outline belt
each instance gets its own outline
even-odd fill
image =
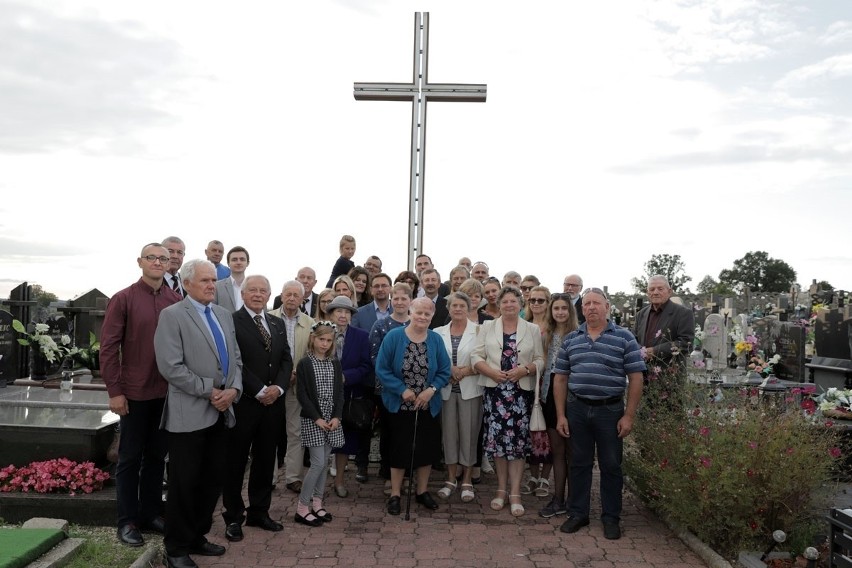
[[[601,406],[623,402],[623,396],[612,397],[603,399],[592,399],[580,397],[575,395],[575,399],[580,402],[586,405],[591,406]]]

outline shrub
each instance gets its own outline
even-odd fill
[[[666,517],[686,527],[721,554],[734,555],[742,548],[758,548],[767,542],[772,531],[778,528],[790,532],[800,523],[805,523],[817,504],[819,488],[832,479],[832,469],[841,456],[837,434],[819,419],[794,404],[791,410],[786,403],[795,402],[783,394],[762,395],[758,388],[746,386],[724,389],[686,383],[665,370],[658,379],[652,379],[645,390],[642,409],[635,426],[625,465],[641,496]]]

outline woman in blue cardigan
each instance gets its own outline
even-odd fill
[[[441,455],[440,413],[443,400],[438,391],[448,383],[451,372],[451,363],[441,337],[428,328],[435,310],[434,303],[424,296],[411,302],[411,319],[408,327],[393,329],[384,338],[376,362],[375,374],[382,385],[382,400],[389,412],[390,440],[391,495],[386,508],[390,515],[399,515],[401,511],[400,495],[405,471],[412,463],[412,441],[415,447],[413,462],[417,477],[416,502],[432,510],[437,509],[438,505],[427,490],[431,466]],[[414,426],[417,415],[416,441]]]

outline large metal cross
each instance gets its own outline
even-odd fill
[[[408,269],[414,271],[415,259],[422,251],[423,231],[426,121],[427,102],[432,101],[459,102],[485,102],[487,88],[486,84],[458,84],[428,83],[429,12],[415,12],[413,64],[413,80],[409,83],[354,83],[354,96],[356,100],[405,101],[412,101],[411,157],[410,162],[409,231],[408,244]]]

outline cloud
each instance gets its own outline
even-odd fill
[[[166,111],[164,103],[178,86],[175,77],[181,56],[175,42],[155,36],[139,25],[126,22],[115,23],[87,17],[63,17],[31,5],[0,0],[0,98],[0,152],[14,153],[47,152],[70,147],[92,152],[124,154],[139,151],[139,146],[132,139],[139,128],[176,121],[176,117]]]
[[[43,262],[58,257],[74,257],[91,251],[77,244],[71,244],[58,240],[54,242],[34,242],[30,240],[23,241],[3,236],[0,236],[0,263],[12,262],[17,263],[24,259],[30,262]]]
[[[800,67],[789,72],[784,75],[781,80],[777,82],[777,87],[782,88],[788,88],[807,84],[815,80],[822,79],[837,79],[852,76],[852,54],[845,54],[828,57],[818,62]]]
[[[846,21],[837,21],[830,24],[825,31],[817,40],[819,44],[826,46],[832,46],[852,42],[852,22]]]

